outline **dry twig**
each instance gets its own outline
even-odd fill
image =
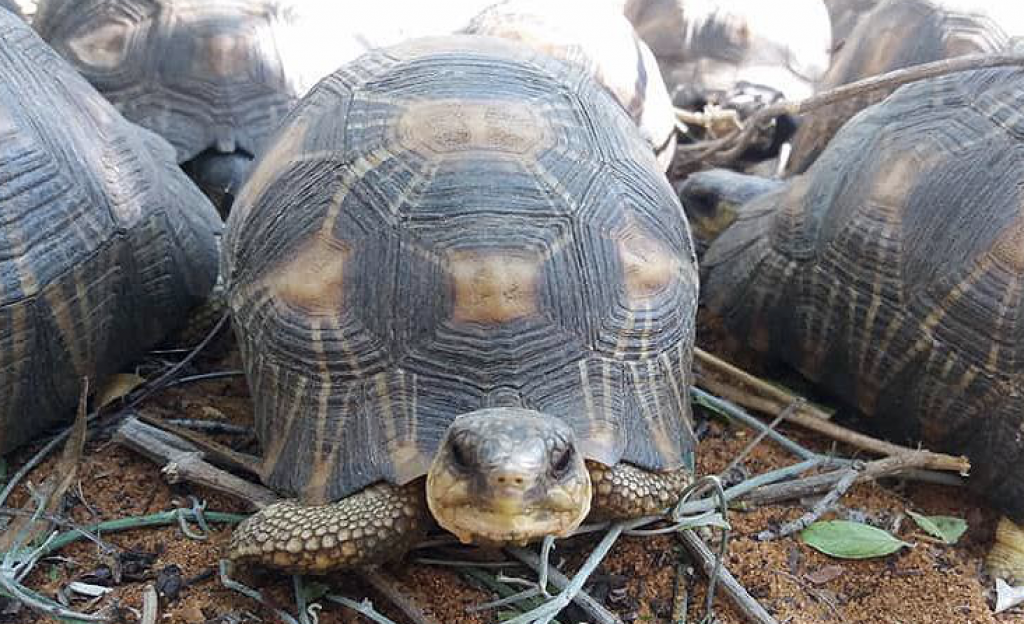
[[[723,590],[748,621],[757,624],[779,624],[745,589],[725,567],[718,567],[717,578]],[[715,556],[699,537],[691,530],[684,530],[678,534],[682,543],[687,550],[699,563],[706,576],[714,578],[716,569]]]
[[[417,604],[400,591],[395,580],[388,575],[378,570],[372,569],[362,570],[360,576],[366,580],[372,587],[390,601],[414,624],[439,624],[437,620],[424,612]]]
[[[677,160],[688,162],[698,160],[718,165],[733,163],[748,146],[755,136],[754,130],[764,123],[784,115],[801,115],[869,92],[886,89],[894,89],[905,84],[957,72],[1013,65],[1024,65],[1024,54],[976,54],[941,60],[900,69],[854,82],[820,93],[798,102],[784,101],[769,105],[759,110],[745,122],[745,127],[724,137],[690,147],[677,149]],[[673,170],[677,168],[673,162]]]
[[[795,520],[784,524],[774,531],[770,530],[765,530],[757,534],[756,539],[760,541],[767,541],[790,535],[802,530],[820,518],[825,512],[829,511],[854,483],[860,471],[860,466],[854,466],[847,469],[831,490],[815,504],[810,510]]]
[[[797,410],[785,417],[787,421],[824,435],[843,443],[877,454],[891,456],[909,453],[925,453],[923,463],[917,467],[935,470],[949,471],[966,475],[970,468],[970,464],[966,457],[956,457],[946,454],[914,449],[898,445],[856,432],[801,410]],[[750,379],[757,379],[747,373],[709,354],[698,349],[695,357],[720,373],[731,377],[744,384],[750,384]],[[703,383],[721,394],[735,394],[722,382],[716,382],[710,379],[701,379]],[[798,398],[759,380],[760,385],[773,388],[773,392],[781,392],[790,399],[786,406]]]

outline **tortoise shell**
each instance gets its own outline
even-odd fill
[[[238,150],[253,155],[298,98],[320,77],[333,69],[331,49],[315,38],[315,31],[303,38],[303,8],[311,2],[280,0],[41,0],[34,26],[44,39],[74,65],[128,119],[160,134],[175,147],[179,162],[187,161],[208,148],[228,153]],[[317,54],[302,50],[308,44]]]
[[[502,39],[461,35],[417,40],[370,53],[324,79],[293,110],[259,160],[228,221],[223,256],[230,306],[254,403],[257,431],[264,450],[263,480],[272,487],[314,503],[339,499],[377,480],[403,484],[424,474],[449,424],[458,414],[490,406],[521,406],[562,417],[576,430],[584,456],[611,465],[623,460],[657,471],[693,465],[688,393],[698,283],[690,233],[678,201],[631,119],[585,69]]]
[[[218,264],[216,239],[222,225],[214,209],[177,168],[172,148],[162,139],[128,122],[18,17],[0,10],[0,258],[0,431],[0,454],[73,414],[83,375],[95,383],[106,374],[113,373],[158,341],[183,320],[189,308],[203,300],[215,281]]]
[[[464,23],[491,0],[448,0],[421,10],[404,0],[378,0],[374,3],[314,0],[41,0],[34,26],[44,39],[63,55],[130,120],[159,133],[176,147],[179,162],[187,162],[207,149],[226,154],[238,151],[254,156],[290,108],[319,79],[374,47],[392,44],[412,36],[447,33]]]
[[[710,247],[703,259],[703,288],[709,310],[749,344],[779,356],[867,415],[886,433],[901,439],[924,440],[931,449],[967,454],[972,463],[972,483],[1018,519],[1024,518],[1024,263],[1024,109],[1024,70],[990,70],[959,73],[903,87],[883,102],[863,111],[844,126],[813,166],[781,189],[745,205],[735,223]]]
[[[668,169],[674,151],[676,127],[674,109],[656,60],[649,48],[636,34],[628,20],[612,6],[596,5],[590,0],[563,0],[553,3],[548,0],[506,0],[489,7],[475,17],[459,32],[507,38],[522,42],[555,57],[582,65],[609,90],[630,115],[657,155],[663,169]],[[581,22],[580,17],[587,14],[587,19]]]
[[[989,0],[883,0],[869,13],[861,17],[841,48],[818,86],[820,92],[872,76],[903,68],[957,56],[1007,51],[1016,45],[1024,34],[1024,14],[1015,2],[993,2]],[[859,111],[885,98],[893,89],[877,89],[807,113],[792,140],[792,149],[785,171],[790,175],[802,172],[816,159],[841,126]]]
[[[0,0],[0,9],[5,9],[10,12],[21,18],[23,18],[20,8],[17,3],[13,0]]]

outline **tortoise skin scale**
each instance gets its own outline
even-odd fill
[[[970,483],[1017,521],[1024,520],[1024,200],[1024,71],[993,70],[960,73],[910,85],[856,116],[838,134],[814,166],[780,190],[761,197],[744,207],[735,223],[712,245],[702,261],[702,284],[709,312],[725,321],[737,337],[760,350],[777,355],[866,414],[884,432],[898,439],[923,440],[929,448],[967,455],[972,463]]]
[[[964,55],[993,53],[1010,50],[1021,42],[1024,35],[1024,16],[1016,2],[994,2],[990,0],[884,0],[859,20],[834,57],[831,65],[816,89],[824,91],[876,75],[916,65]],[[786,167],[787,176],[804,172],[819,155],[841,126],[859,111],[885,98],[892,90],[878,89],[818,109],[805,115],[792,141],[792,151]]]
[[[379,481],[401,485],[423,476],[447,429],[458,414],[493,406],[519,406],[560,416],[573,427],[585,458],[610,466],[624,461],[660,473],[693,467],[693,445],[688,394],[698,280],[690,234],[677,200],[628,116],[584,70],[512,43],[485,37],[457,36],[413,41],[369,54],[322,80],[292,112],[257,165],[229,219],[222,256],[234,324],[254,401],[257,432],[264,450],[262,480],[308,505],[338,500]]]
[[[167,335],[210,290],[218,270],[217,241],[222,223],[213,208],[178,169],[171,147],[157,136],[125,121],[109,104],[19,18],[0,11],[0,293],[0,454],[74,414],[83,375],[95,384]]]
[[[175,147],[179,163],[186,161],[211,148],[227,154],[239,150],[252,156],[302,94],[320,77],[333,69],[331,51],[312,33],[301,36],[305,7],[316,3],[300,0],[41,0],[34,26],[44,39],[73,64],[128,119],[160,134]],[[305,53],[303,46],[317,48],[317,54]]]

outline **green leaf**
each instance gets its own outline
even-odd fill
[[[860,559],[886,556],[910,544],[895,537],[886,531],[861,523],[839,520],[832,521],[818,521],[804,529],[801,533],[802,540],[813,548],[833,557],[848,559]]]
[[[969,527],[965,520],[956,517],[946,516],[924,516],[909,510],[907,512],[919,527],[929,534],[942,540],[947,544],[955,544]]]

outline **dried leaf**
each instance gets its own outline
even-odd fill
[[[98,395],[97,401],[98,407],[103,407],[127,395],[133,390],[145,382],[145,379],[135,374],[113,374],[107,381]]]
[[[997,614],[1021,604],[1024,604],[1024,586],[1012,587],[999,577],[996,581],[996,603],[994,611]]]
[[[841,576],[844,572],[844,567],[837,565],[832,565],[819,568],[807,574],[806,577],[810,582],[816,585],[823,585]]]
[[[878,557],[890,554],[910,544],[899,539],[885,531],[866,524],[839,520],[815,522],[800,533],[803,541],[813,548],[833,557],[848,559],[858,559]]]
[[[964,519],[948,516],[924,516],[908,510],[908,514],[922,530],[950,545],[955,544],[965,532],[969,526]]]

